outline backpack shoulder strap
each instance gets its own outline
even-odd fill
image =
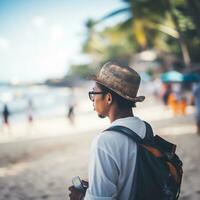
[[[142,143],[142,138],[138,136],[135,132],[128,128],[124,126],[113,126],[103,131],[114,131],[119,132],[129,137],[135,141],[137,143]]]
[[[146,127],[146,131],[145,138],[143,139],[136,133],[132,130],[124,126],[118,126],[120,125],[114,126],[113,126],[103,131],[114,131],[119,132],[129,137],[135,141],[135,142],[141,144],[139,143],[143,143],[143,141],[148,140],[153,138],[153,132],[152,128],[149,123],[148,124],[145,120],[144,122]]]
[[[154,136],[152,128],[150,124],[145,121],[144,121],[146,128],[146,132],[144,140],[151,140]]]

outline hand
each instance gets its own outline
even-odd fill
[[[70,192],[69,196],[70,198],[70,200],[80,200],[84,197],[84,193],[80,190],[75,188],[74,186],[70,186],[69,188]]]
[[[87,181],[83,180],[82,181],[83,185],[87,187],[85,188],[88,188],[89,184]]]

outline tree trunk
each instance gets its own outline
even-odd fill
[[[170,0],[166,0],[167,8],[168,6],[169,14],[170,14],[175,26],[178,33],[179,34],[178,39],[182,54],[185,67],[188,68],[192,65],[189,64],[191,64],[191,60],[189,52],[184,36],[181,31],[178,21],[178,19],[175,13],[174,13],[172,5]]]
[[[194,23],[196,27],[198,36],[200,39],[200,2],[198,5],[198,2],[194,0],[187,0],[188,7]]]

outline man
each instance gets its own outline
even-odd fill
[[[196,120],[197,134],[200,135],[200,81],[196,86],[193,91],[194,104],[196,109]]]
[[[136,143],[133,140],[122,134],[117,132],[104,130],[94,140],[92,144],[89,171],[89,185],[84,198],[84,195],[73,187],[68,188],[71,192],[70,197],[71,200],[81,199],[88,200],[113,200],[111,199],[126,200],[133,199],[134,195],[134,184],[135,168],[137,149]],[[140,81],[140,77],[136,71],[129,67],[123,67],[109,62],[104,65],[97,76],[92,76],[89,78],[95,81],[95,85],[93,91],[89,92],[89,97],[93,102],[94,109],[100,118],[108,117],[112,126],[120,125],[128,127],[138,134],[142,138],[144,138],[146,130],[145,123],[141,120],[133,115],[132,109],[135,105],[136,102],[142,102],[145,97],[141,96],[137,97]]]
[[[9,127],[9,119],[10,113],[7,105],[5,104],[2,112],[3,120],[3,126],[6,125],[4,126]]]

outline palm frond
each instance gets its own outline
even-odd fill
[[[118,15],[122,13],[127,13],[125,12],[129,13],[130,11],[130,6],[127,7],[123,8],[122,8],[114,11],[102,17],[102,18],[97,21],[97,23],[99,23],[111,17],[117,16]]]
[[[131,15],[131,17],[126,20],[127,21],[122,22],[119,26],[119,28],[123,30],[131,27],[133,22],[133,18]]]

